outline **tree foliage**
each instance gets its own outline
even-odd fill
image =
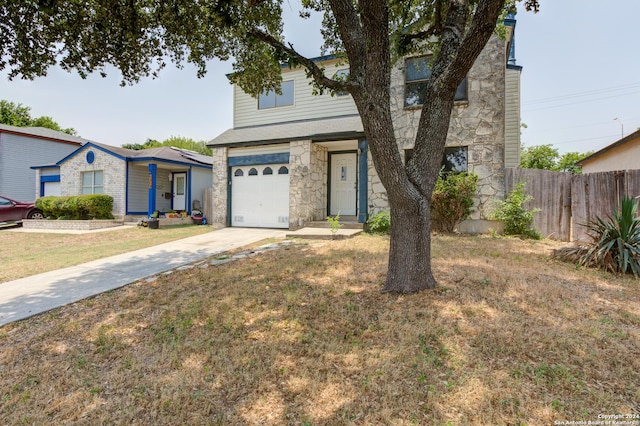
[[[585,153],[573,152],[568,152],[560,155],[558,149],[549,144],[535,145],[521,148],[521,155],[520,168],[541,169],[555,171],[567,171],[578,175],[581,171],[581,167],[575,164],[593,153],[593,151],[589,151]]]
[[[16,104],[12,102],[4,100],[0,100],[0,123],[3,124],[19,127],[42,127],[66,133],[72,135],[78,135],[74,128],[63,128],[49,116],[43,116],[35,118],[32,118],[30,112],[30,108],[21,104]]]
[[[327,76],[320,65],[297,51],[294,43],[286,40],[283,33],[282,0],[243,0],[207,1],[179,0],[153,2],[148,0],[79,0],[72,2],[29,0],[20,1],[0,0],[0,69],[7,69],[10,77],[32,78],[46,74],[48,68],[55,64],[84,76],[95,71],[105,74],[108,66],[113,64],[122,74],[123,84],[133,83],[146,76],[155,75],[169,62],[196,64],[199,76],[205,73],[207,60],[234,58],[232,79],[246,92],[255,95],[265,90],[280,91],[281,64],[304,67],[317,92],[349,92],[360,115],[374,165],[388,195],[391,217],[389,268],[383,291],[409,293],[436,286],[430,262],[430,198],[440,169],[456,90],[487,43],[505,13],[514,11],[517,0],[358,0],[302,0],[301,17],[316,11],[322,14],[323,53],[333,53],[349,64],[348,78],[333,79]],[[431,76],[422,90],[423,104],[414,142],[414,154],[405,166],[398,148],[391,111],[390,86],[393,61],[404,55],[432,53]],[[529,10],[538,10],[538,0],[521,0]]]
[[[142,144],[137,143],[131,144],[123,144],[121,147],[135,150],[139,150],[164,146],[170,146],[194,151],[203,155],[212,155],[212,150],[207,146],[205,141],[196,141],[190,138],[176,136],[172,136],[162,142],[149,138]]]

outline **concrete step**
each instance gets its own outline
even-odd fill
[[[340,225],[341,225],[340,229],[358,229],[363,230],[363,224],[356,221],[339,221]],[[306,222],[305,225],[306,228],[317,228],[321,229],[332,228],[328,221],[313,221],[311,222]]]

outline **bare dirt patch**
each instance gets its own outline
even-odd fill
[[[552,424],[556,421],[598,420],[599,414],[637,414],[640,410],[640,292],[638,282],[550,260],[549,253],[556,243],[473,237],[435,236],[433,250],[438,289],[410,296],[380,294],[386,268],[388,239],[364,235],[350,240],[303,243],[217,266],[206,263],[146,282],[140,282],[0,329],[0,387],[5,391],[0,404],[1,424],[213,424],[320,425],[351,424]]]

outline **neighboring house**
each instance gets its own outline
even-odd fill
[[[611,144],[576,163],[578,165],[582,167],[582,173],[590,173],[612,171],[640,169],[640,130],[639,130]]]
[[[164,212],[171,210],[191,212],[194,200],[202,202],[204,190],[211,187],[212,175],[212,158],[191,151],[172,147],[163,147],[140,150],[134,150],[92,142],[88,142],[53,165],[47,166],[34,166],[38,179],[45,178],[50,170],[58,170],[60,181],[60,195],[74,195],[100,193],[111,195],[114,199],[113,214],[118,217],[148,215],[155,211]]]
[[[303,68],[282,68],[282,94],[266,93],[255,99],[234,85],[234,126],[208,143],[213,150],[214,169],[213,173],[214,207],[211,222],[218,226],[274,227],[295,229],[336,214],[363,222],[371,215],[389,208],[386,194],[373,165],[363,127],[353,100],[349,94],[314,96]],[[478,231],[488,227],[483,209],[490,199],[505,197],[504,168],[519,165],[520,105],[519,96],[521,67],[515,65],[513,34],[515,20],[509,18],[506,41],[493,36],[459,88],[451,120],[444,164],[449,169],[474,172],[480,177],[475,213],[465,230]],[[391,105],[398,145],[405,158],[410,155],[421,110],[418,90],[429,75],[428,56],[416,56],[401,61],[392,69]],[[314,59],[324,66],[328,75],[348,72],[348,65],[340,65],[338,58],[327,56]]]
[[[16,200],[33,202],[38,194],[56,195],[60,192],[59,174],[51,173],[44,181],[36,180],[36,172],[30,168],[34,164],[51,163],[72,152],[82,145],[87,140],[61,132],[41,127],[18,127],[0,124],[0,194]]]

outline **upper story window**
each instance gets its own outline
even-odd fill
[[[459,173],[468,171],[468,149],[465,145],[461,147],[446,147],[444,152],[441,166],[444,173]],[[413,149],[405,149],[405,165],[413,155]]]
[[[258,109],[263,109],[274,108],[293,105],[294,103],[294,83],[293,79],[288,81],[282,81],[281,88],[282,94],[280,95],[273,91],[265,92],[259,95],[258,102]]]
[[[87,172],[82,172],[82,194],[103,194],[103,171],[89,171]]]
[[[348,69],[341,69],[343,70],[339,70],[334,74],[333,79],[335,80],[346,81],[349,75],[350,70]],[[338,91],[340,92],[336,92],[336,96],[344,96],[349,95],[349,92],[345,91]]]
[[[431,75],[431,71],[429,67],[429,62],[432,56],[423,56],[419,57],[406,59],[405,64],[405,107],[421,106],[424,102],[424,95],[426,83]],[[460,101],[467,100],[467,78],[466,76],[456,90],[454,101]]]

